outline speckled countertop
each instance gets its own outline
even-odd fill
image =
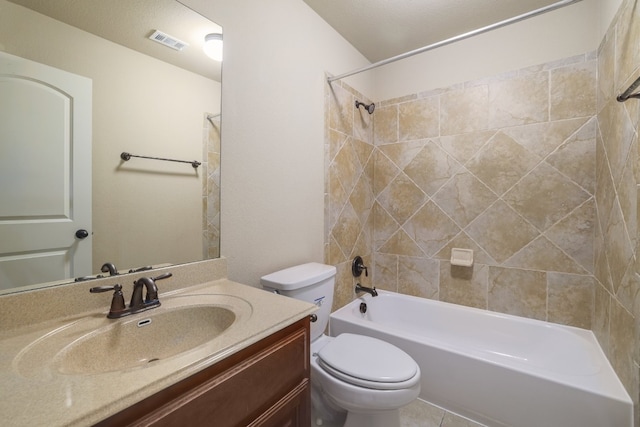
[[[216,277],[226,274],[226,264],[221,270],[218,264],[207,264],[203,273],[194,274],[189,268],[167,268],[174,273],[173,282],[163,286],[164,281],[159,281],[158,286],[167,290],[160,293],[161,307],[114,321],[106,318],[111,296],[101,298],[102,308],[88,311],[77,311],[65,316],[56,316],[58,309],[50,309],[47,314],[34,317],[15,313],[12,317],[6,313],[22,302],[22,310],[38,310],[38,306],[47,307],[47,301],[42,300],[43,295],[49,297],[52,305],[59,304],[71,311],[78,305],[75,298],[91,301],[94,295],[88,293],[88,287],[109,284],[116,279],[105,279],[107,283],[74,284],[72,289],[50,289],[40,293],[34,291],[0,297],[0,409],[4,426],[86,426],[91,425],[209,366],[314,312],[316,307],[310,304]],[[120,370],[95,373],[62,373],[56,360],[61,352],[41,344],[59,341],[61,350],[67,340],[73,340],[83,327],[82,335],[93,328],[101,330],[115,322],[153,319],[154,314],[174,310],[185,303],[206,304],[213,303],[236,312],[236,321],[220,335],[193,349],[154,363]],[[127,301],[130,294],[130,286],[120,277]],[[194,330],[201,331],[202,325],[193,324]],[[204,268],[199,262],[194,268]],[[166,270],[154,271],[154,276]],[[127,282],[138,277],[129,276]],[[207,281],[203,277],[216,279]]]

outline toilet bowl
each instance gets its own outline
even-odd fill
[[[399,426],[399,409],[417,398],[420,391],[420,370],[416,363],[405,353],[396,347],[383,341],[370,337],[351,334],[342,334],[335,338],[323,335],[312,343],[311,351],[312,357],[311,362],[312,382],[315,380],[321,391],[334,406],[348,411],[344,427],[382,427]]]
[[[341,426],[346,411],[345,427],[399,427],[399,409],[417,398],[420,391],[420,370],[416,362],[402,350],[384,341],[371,337],[353,334],[342,334],[336,337],[330,337],[324,334],[329,318],[335,282],[335,267],[317,263],[309,263],[290,268],[262,277],[261,284],[267,290],[318,304],[317,321],[311,325],[311,374],[313,414],[312,425],[331,425],[331,421]]]

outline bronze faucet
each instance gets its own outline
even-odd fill
[[[371,288],[362,286],[360,283],[357,283],[355,289],[356,293],[361,292],[366,292],[372,295],[372,297],[374,297],[378,296],[378,293],[375,287]]]
[[[102,272],[106,273],[108,272],[110,276],[114,276],[119,274],[117,270],[117,269],[113,263],[108,262],[104,264],[103,264],[101,268]]]
[[[158,289],[155,281],[171,277],[173,273],[166,273],[154,278],[142,277],[134,282],[134,287],[129,307],[127,308],[124,301],[124,296],[122,292],[122,287],[119,283],[113,286],[103,286],[90,288],[90,293],[99,293],[113,290],[114,292],[110,309],[107,317],[113,319],[148,310],[160,306],[161,304],[158,297]],[[142,297],[142,287],[145,287],[147,292],[144,301]]]

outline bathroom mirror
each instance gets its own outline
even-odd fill
[[[88,82],[90,94],[87,116],[89,157],[85,164],[90,199],[90,221],[74,229],[69,248],[45,251],[38,247],[44,235],[31,217],[26,218],[10,209],[0,210],[0,241],[32,241],[37,246],[27,257],[27,249],[0,245],[0,293],[66,283],[74,278],[99,274],[103,263],[113,263],[122,274],[141,267],[185,263],[219,256],[219,198],[221,63],[205,56],[202,50],[206,34],[222,34],[222,28],[175,0],[0,0],[0,52],[10,59],[26,60],[29,68],[44,67]],[[18,175],[0,172],[5,206],[15,206],[4,198],[8,193],[18,193],[27,172],[40,188],[38,200],[46,198],[52,185],[48,177],[59,173],[67,178],[60,193],[66,193],[69,217],[74,216],[82,198],[73,199],[73,187],[82,186],[75,173],[62,173],[63,166],[51,166],[54,156],[39,154],[43,150],[16,148],[14,139],[4,138],[0,142],[1,156],[21,151],[20,167],[12,168]],[[34,117],[27,117],[18,129],[43,129],[55,114],[47,114],[40,105]],[[2,111],[13,111],[28,97],[11,98],[5,88]],[[70,257],[90,247],[89,264],[79,268]],[[83,142],[69,131],[69,147],[80,146]],[[59,164],[68,166],[74,156],[65,151]],[[53,215],[44,222],[66,222],[65,215]],[[7,232],[8,223],[21,223],[22,229]],[[183,163],[148,159],[144,157],[187,161]],[[124,151],[135,156],[126,161],[120,157]]]

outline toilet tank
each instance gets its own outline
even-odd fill
[[[322,335],[326,328],[329,320],[332,305],[336,271],[336,267],[313,262],[292,267],[272,273],[261,278],[261,284],[263,289],[301,300],[317,305],[320,309],[316,312],[317,320],[311,324],[311,341]]]

